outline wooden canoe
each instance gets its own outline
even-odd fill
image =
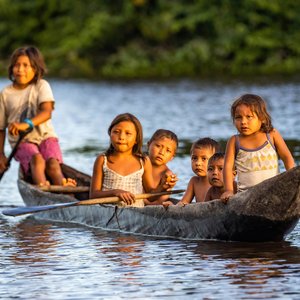
[[[81,224],[92,227],[134,234],[182,239],[199,240],[210,239],[232,241],[249,241],[253,242],[270,241],[281,241],[293,230],[299,220],[300,212],[300,165],[291,170],[261,183],[247,191],[235,195],[227,204],[223,204],[220,200],[216,200],[204,203],[195,203],[183,207],[171,206],[167,209],[161,206],[147,206],[143,208],[126,207],[122,208],[112,205],[101,205],[79,206],[58,209],[36,213],[34,217],[55,221]],[[45,192],[19,178],[18,185],[20,193],[26,205],[31,206],[51,204],[74,201],[74,197],[69,195]],[[65,165],[62,168],[66,176],[75,178],[80,186],[89,186],[91,177]],[[88,198],[88,192],[75,193],[75,198],[83,200]]]

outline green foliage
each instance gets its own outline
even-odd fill
[[[244,74],[294,74],[300,71],[300,19],[298,15],[300,8],[300,2],[292,0],[220,0],[199,0],[195,1],[181,0],[166,1],[160,0],[93,0],[87,1],[61,0],[0,0],[0,73],[4,75],[8,59],[14,49],[23,45],[33,44],[39,47],[45,57],[51,75],[70,77],[142,78],[192,76],[211,74],[239,75]]]

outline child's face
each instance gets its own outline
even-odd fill
[[[194,148],[191,154],[191,163],[193,172],[198,176],[202,176],[203,177],[207,176],[207,166],[209,158],[213,155],[215,151],[209,147],[204,147],[206,148]]]
[[[234,123],[237,129],[240,133],[241,134],[247,136],[259,131],[261,127],[262,123],[255,112],[252,111],[251,108],[246,105],[242,104],[238,106],[237,106],[234,117]]]
[[[13,67],[13,75],[15,79],[15,85],[17,85],[17,87],[23,88],[27,86],[33,79],[35,75],[35,71],[32,67],[29,60],[28,56],[23,55],[18,57],[16,62]]]
[[[222,187],[224,186],[223,181],[223,173],[224,159],[220,158],[220,159],[210,162],[208,166],[207,173],[208,179],[210,184],[215,187]]]
[[[124,121],[119,123],[112,127],[110,135],[111,142],[113,146],[117,152],[125,152],[132,151],[132,149],[136,143],[136,140],[137,134],[135,126],[132,122],[128,121]]]
[[[171,159],[172,160],[175,155],[176,147],[176,143],[175,141],[171,139],[166,137],[162,137],[162,138],[152,141],[149,146],[149,157],[153,165],[158,166],[164,165],[168,163]]]

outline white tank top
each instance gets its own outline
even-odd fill
[[[107,166],[107,158],[108,157],[104,156],[103,171],[103,177],[102,190],[105,191],[115,189],[121,189],[130,192],[134,194],[139,194],[144,193],[142,178],[144,173],[144,169],[143,164],[141,159],[140,161],[141,165],[141,169],[133,173],[129,174],[125,176],[119,174]],[[137,207],[143,207],[144,203],[143,199],[138,199],[130,206]]]
[[[247,149],[240,146],[239,139],[238,135],[235,136],[236,144],[236,153],[235,164],[237,172],[237,182],[238,192],[244,190],[278,174],[279,173],[278,166],[278,158],[277,153],[275,148],[270,140],[270,135],[266,133],[267,139],[263,145],[257,148],[253,149]]]

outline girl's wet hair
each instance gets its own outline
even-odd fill
[[[157,130],[156,130],[150,139],[147,144],[149,146],[153,141],[162,139],[163,138],[167,138],[174,141],[176,144],[175,152],[176,152],[178,145],[178,139],[177,135],[173,132],[169,130],[163,129],[159,129]]]
[[[235,114],[236,110],[239,105],[244,105],[248,106],[251,110],[252,112],[256,113],[256,114],[262,123],[261,127],[261,131],[268,133],[269,132],[273,130],[273,127],[271,117],[267,111],[266,104],[265,100],[261,97],[257,95],[253,94],[244,94],[234,101],[231,107],[231,116],[234,123],[235,119]]]
[[[211,149],[215,151],[213,152],[219,152],[220,150],[220,144],[216,141],[208,137],[203,138],[199,139],[192,144],[190,152],[191,154],[193,150],[196,149],[210,148]]]
[[[32,68],[34,69],[35,75],[31,82],[35,83],[42,78],[47,71],[45,63],[42,55],[38,49],[39,48],[37,48],[33,46],[25,46],[27,47],[22,47],[15,50],[12,55],[10,59],[10,64],[8,68],[8,75],[10,80],[14,82],[15,80],[14,76],[13,75],[13,69],[16,63],[18,58],[21,56],[27,56],[29,59]]]
[[[136,131],[136,143],[133,147],[132,154],[143,158],[144,156],[142,151],[143,141],[143,133],[142,126],[139,120],[133,115],[129,113],[124,113],[116,116],[111,123],[108,129],[108,133],[110,137],[111,131],[113,127],[122,122],[128,121],[133,123],[135,127]],[[113,154],[115,150],[111,142],[110,145],[108,149],[106,150],[105,154],[107,157],[112,154]]]

